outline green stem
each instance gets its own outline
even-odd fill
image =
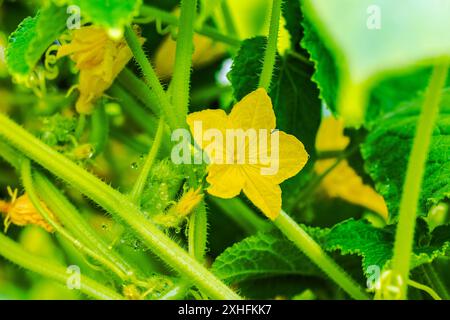
[[[162,113],[172,129],[182,128],[186,126],[184,119],[178,116],[175,116],[173,108],[154,70],[145,53],[137,36],[131,27],[127,27],[125,30],[125,36],[129,46],[137,62],[142,70],[145,81],[150,90],[154,93],[161,108]]]
[[[365,293],[348,275],[340,266],[335,263],[309,235],[290,217],[282,210],[274,222],[274,223],[283,234],[290,240],[310,259],[336,283],[353,298],[359,300],[366,300],[370,298]]]
[[[271,229],[273,227],[267,221],[260,217],[244,203],[241,199],[237,198],[229,199],[222,199],[214,197],[209,197],[209,200],[216,205],[223,211],[237,224],[248,234],[251,235],[255,234],[259,231],[263,232]]]
[[[159,103],[155,94],[143,81],[130,70],[126,68],[118,75],[118,81],[122,87],[126,89],[126,91],[130,93],[142,103],[155,115],[159,115],[160,111],[158,108]],[[113,85],[117,87],[119,86]]]
[[[423,291],[427,293],[435,300],[442,300],[442,298],[431,288],[427,286],[414,281],[410,279],[409,279],[407,284],[415,288]]]
[[[1,255],[12,262],[24,268],[32,271],[43,276],[54,280],[66,286],[67,281],[70,276],[64,267],[51,262],[46,258],[39,257],[26,251],[19,245],[6,236],[0,233],[0,255]],[[122,300],[125,298],[112,290],[85,276],[81,275],[80,278],[80,291],[85,294],[96,299],[111,300]]]
[[[147,22],[151,22],[158,19],[164,23],[175,26],[179,26],[179,21],[177,17],[163,10],[147,5],[143,5],[141,8],[141,15],[147,17],[152,18]],[[215,29],[207,26],[203,26],[198,28],[194,28],[196,33],[203,35],[217,41],[238,48],[241,44],[240,40],[220,33]]]
[[[99,155],[104,149],[108,139],[109,129],[109,121],[108,116],[105,111],[104,104],[96,107],[91,117],[91,131],[89,139],[90,142],[94,148],[94,153],[93,157]]]
[[[266,89],[267,92],[269,92],[272,78],[273,70],[275,64],[277,47],[279,27],[280,18],[281,14],[281,8],[282,0],[273,0],[268,40],[267,41],[267,47],[265,53],[263,66],[262,71],[260,76],[259,87]]]
[[[409,278],[410,264],[416,219],[422,180],[424,176],[425,168],[432,137],[433,129],[439,113],[439,108],[443,86],[444,86],[448,68],[447,64],[435,66],[430,82],[422,109],[418,124],[408,165],[399,212],[399,222],[397,227],[392,266],[393,272],[393,279],[401,278],[400,285],[400,299],[406,299],[407,295],[407,283]]]
[[[429,279],[430,283],[436,290],[442,298],[446,300],[450,300],[450,296],[448,291],[445,285],[442,281],[431,263],[429,264],[422,265],[425,272],[426,277]]]
[[[58,177],[70,184],[102,207],[108,212],[117,216],[130,226],[143,240],[153,252],[170,266],[186,277],[191,279],[193,283],[212,298],[217,299],[241,299],[238,295],[225,285],[154,225],[146,219],[143,213],[128,198],[76,164],[51,148],[36,138],[10,119],[5,114],[0,114],[0,134],[21,152],[38,163]]]
[[[181,5],[180,24],[176,44],[175,65],[171,85],[172,99],[172,103],[178,116],[183,123],[188,112],[190,85],[190,80],[192,65],[192,57],[194,50],[193,42],[194,30],[194,26],[196,18],[197,0],[181,0]]]
[[[43,200],[48,206],[51,211],[56,215],[58,219],[70,232],[76,236],[78,240],[86,246],[99,253],[107,260],[111,262],[119,272],[121,278],[126,279],[131,279],[138,273],[121,257],[106,244],[82,217],[78,211],[60,191],[40,172],[36,171],[34,174],[34,180],[38,193],[39,198]]]
[[[148,180],[149,175],[152,167],[156,159],[159,149],[160,149],[163,136],[165,123],[163,118],[161,117],[159,121],[156,134],[152,145],[149,153],[147,157],[140,173],[136,181],[130,194],[130,200],[134,203],[140,208],[140,202],[143,191]]]
[[[135,123],[141,127],[145,132],[151,136],[155,135],[158,122],[154,115],[146,111],[133,96],[132,96],[119,84],[115,83],[110,87],[110,92],[113,96],[119,100],[125,111]],[[145,86],[145,84],[141,83]]]
[[[50,213],[42,204],[34,187],[33,177],[32,177],[30,160],[24,159],[21,166],[21,176],[23,183],[23,185],[33,205],[39,213],[54,229],[58,233],[67,240],[77,249],[83,252],[109,269],[123,280],[127,279],[127,275],[122,270],[105,258],[85,245],[79,240],[74,238],[68,231],[52,218]]]
[[[194,212],[189,218],[188,237],[188,243],[189,253],[198,261],[202,263],[204,262],[205,255],[207,243],[207,213],[204,201],[202,201]]]

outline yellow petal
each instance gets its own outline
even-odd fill
[[[203,111],[192,113],[187,116],[187,124],[188,124],[196,142],[201,148],[205,148],[205,144],[202,138],[206,130],[216,129],[222,132],[222,133],[225,138],[225,130],[228,126],[228,117],[224,110],[219,109],[215,110],[208,109]],[[196,122],[201,123],[201,136],[199,136],[200,132],[195,132],[195,127],[194,125]]]
[[[275,129],[276,124],[276,120],[271,100],[264,88],[260,88],[247,95],[239,102],[234,106],[229,116],[233,128],[237,128],[245,130],[250,129],[269,129],[267,130]]]
[[[316,143],[316,149],[320,152],[333,151],[337,151],[346,149],[350,142],[350,139],[344,135],[344,122],[331,116],[323,119],[317,134]]]
[[[387,220],[388,216],[388,210],[384,198],[380,195],[369,185],[365,185],[361,177],[351,168],[346,160],[344,160],[332,171],[327,175],[325,177],[322,182],[322,187],[329,197],[335,198],[337,197],[354,204],[362,206],[377,213]],[[331,159],[327,160],[320,160],[315,163],[315,170],[319,175],[323,173],[335,163],[336,159]]]
[[[247,165],[245,165],[243,169],[247,177],[243,190],[248,199],[268,217],[272,220],[275,220],[278,216],[282,208],[281,189],[278,184],[274,184],[269,178],[261,175],[258,167]]]
[[[213,165],[215,164],[209,166],[208,171],[207,182],[211,185],[207,190],[210,194],[218,197],[227,199],[232,198],[239,195],[244,186],[245,181],[243,173],[240,166],[234,165]]]
[[[302,142],[299,141],[295,136],[291,135],[285,133],[280,131],[279,134],[280,143],[279,152],[279,171],[275,176],[273,181],[278,184],[296,175],[303,169],[307,162],[309,158],[309,156]]]

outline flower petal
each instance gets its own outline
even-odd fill
[[[239,195],[244,186],[245,181],[244,176],[242,172],[240,167],[235,165],[210,165],[208,169],[208,175],[206,180],[211,185],[207,190],[210,194],[218,197],[227,199],[232,198]]]
[[[269,179],[275,184],[279,184],[289,178],[295,176],[298,172],[304,168],[308,160],[309,156],[305,149],[304,145],[294,136],[281,131],[275,131],[267,137],[267,144],[258,145],[258,157],[259,163],[255,166],[260,169],[260,174],[261,174]],[[271,145],[277,143],[274,134],[278,132],[278,155],[271,152],[276,152],[276,149]],[[275,139],[273,142],[271,138]]]
[[[276,125],[276,120],[271,100],[264,88],[260,88],[244,97],[243,99],[234,106],[229,116],[233,128],[241,129],[245,130],[250,129],[274,129]]]
[[[273,183],[270,179],[265,176],[262,176],[259,172],[259,168],[252,166],[245,166],[243,169],[247,176],[243,190],[248,199],[268,217],[272,220],[276,219],[280,212],[282,207],[281,189],[279,185]]]
[[[192,113],[187,116],[187,122],[193,135],[196,142],[202,149],[206,146],[202,138],[206,130],[212,129],[216,129],[222,132],[223,137],[226,137],[225,130],[228,126],[228,117],[224,110],[219,109],[215,110],[208,109],[203,111],[197,112]],[[196,132],[195,122],[201,123],[201,130],[202,137],[197,135],[201,132]]]

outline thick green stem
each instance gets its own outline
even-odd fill
[[[152,22],[157,19],[162,22],[166,24],[175,26],[179,26],[180,23],[177,17],[163,10],[147,5],[143,5],[141,8],[141,15],[144,17],[148,17],[152,18],[145,22]],[[238,48],[241,44],[241,40],[219,33],[216,29],[206,26],[203,26],[195,28],[195,32],[199,34],[203,35],[217,41]]]
[[[190,279],[204,292],[214,299],[240,299],[240,297],[212,274],[154,225],[146,219],[143,213],[128,198],[76,164],[51,148],[33,136],[3,114],[0,114],[0,135],[21,152],[41,165],[54,174],[68,183],[104,208],[108,212],[117,216],[130,226],[143,240],[156,255],[181,274]]]
[[[145,53],[137,36],[131,27],[127,27],[125,30],[125,36],[129,46],[137,62],[142,70],[145,81],[150,90],[154,93],[161,108],[162,113],[170,127],[173,129],[182,128],[186,126],[185,119],[174,113],[174,109],[152,66]]]
[[[263,66],[262,71],[260,76],[259,87],[266,89],[267,92],[269,92],[272,78],[273,70],[275,64],[276,56],[277,45],[278,39],[279,25],[281,13],[281,8],[282,0],[273,0],[271,18],[269,30],[269,34],[265,53]]]
[[[152,145],[149,153],[147,157],[140,173],[136,181],[130,194],[130,200],[134,203],[140,208],[140,200],[144,189],[147,182],[150,171],[155,161],[158,154],[159,149],[160,149],[163,136],[165,123],[163,118],[161,117],[159,121],[157,131]]]
[[[174,111],[181,120],[179,121],[185,121],[185,118],[188,112],[190,85],[190,80],[192,65],[192,57],[194,50],[193,42],[194,30],[194,26],[196,18],[197,0],[182,0],[181,5],[180,24],[176,44],[176,48],[175,65],[171,85],[172,99],[172,103],[175,109]]]
[[[282,210],[274,222],[274,223],[283,234],[290,240],[310,259],[336,283],[353,298],[359,300],[365,300],[369,299],[361,287],[356,284],[341,267],[336,264],[308,234],[289,216]]]
[[[81,242],[85,245],[98,252],[106,259],[115,265],[125,279],[131,279],[138,273],[120,256],[113,250],[103,240],[90,226],[82,217],[78,211],[60,191],[41,173],[37,171],[34,174],[34,181],[40,198],[47,204],[50,209],[57,217],[62,224]]]
[[[70,242],[74,247],[102,264],[124,281],[128,276],[122,269],[100,254],[90,248],[70,234],[67,230],[51,217],[51,213],[43,206],[37,194],[34,184],[33,177],[32,177],[30,160],[24,159],[21,166],[21,176],[23,183],[25,189],[33,205],[39,213],[54,229],[59,234]]]
[[[434,126],[438,116],[442,90],[447,76],[448,64],[444,64],[435,67],[430,82],[420,116],[407,169],[400,206],[399,221],[397,228],[392,266],[393,272],[393,279],[400,279],[398,284],[400,291],[400,299],[406,299],[407,295],[407,283],[409,278],[410,264],[416,219],[420,193],[423,178]]]
[[[66,272],[67,271],[64,267],[51,262],[46,258],[39,257],[26,251],[19,245],[6,236],[0,233],[0,255],[14,263],[24,268],[32,271],[43,276],[54,280],[66,286],[68,280],[71,275]],[[125,298],[112,290],[85,276],[81,275],[80,278],[80,291],[85,294],[96,299],[111,300],[122,300]]]

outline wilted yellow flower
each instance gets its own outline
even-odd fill
[[[190,114],[186,119],[197,143],[209,156],[211,163],[208,168],[207,181],[210,185],[207,191],[212,195],[222,198],[232,198],[238,196],[241,191],[270,219],[276,219],[280,212],[282,207],[281,189],[279,185],[287,179],[294,176],[304,167],[308,160],[308,155],[304,146],[296,137],[275,129],[277,124],[271,100],[264,89],[260,88],[249,94],[233,107],[231,112],[228,116],[224,110],[206,110]],[[245,147],[246,153],[244,161],[239,161],[239,154],[236,158],[236,150],[234,141],[222,141],[221,151],[210,150],[211,143],[207,144],[196,135],[196,123],[202,123],[203,133],[207,133],[210,129],[220,133],[223,137],[227,136],[227,130],[246,132],[253,132],[259,141],[251,143],[247,138],[242,143]],[[219,159],[229,158],[233,154],[233,162],[225,163]],[[272,170],[269,158],[276,164],[276,170]],[[271,141],[273,137],[277,137],[275,146]]]
[[[74,31],[72,41],[61,46],[58,51],[57,57],[70,56],[75,63],[80,72],[78,88],[80,95],[76,104],[76,108],[79,113],[91,113],[94,104],[112,84],[114,80],[123,69],[132,57],[132,53],[124,39],[116,41],[110,38],[105,30],[99,27],[93,26],[87,26]]]
[[[199,204],[203,198],[203,194],[201,193],[201,189],[199,188],[195,190],[192,188],[182,196],[175,206],[175,210],[178,215],[184,217],[190,214]]]
[[[365,207],[377,213],[387,220],[388,216],[388,210],[384,198],[380,195],[369,185],[365,185],[362,179],[349,164],[347,160],[342,160],[330,173],[325,176],[322,182],[321,187],[329,197],[336,198],[340,198],[351,203]],[[328,117],[323,120],[317,136],[316,144],[316,148],[319,152],[334,151],[344,151],[350,142],[350,139],[343,134],[344,130],[344,126],[342,122],[332,117]],[[336,163],[337,159],[328,159],[318,160],[315,164],[315,172],[320,175],[324,173]]]
[[[11,202],[0,201],[0,213],[6,214],[5,225],[5,229],[6,231],[11,223],[20,226],[24,226],[32,224],[37,225],[43,228],[48,232],[54,232],[53,227],[46,222],[33,205],[27,194],[25,194],[17,198],[13,195]],[[45,204],[41,201],[41,205],[46,208]]]

